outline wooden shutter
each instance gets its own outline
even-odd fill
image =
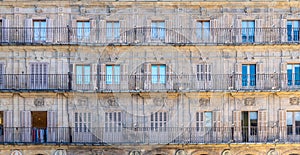
[[[91,80],[92,83],[90,84],[93,84],[93,89],[96,90],[97,90],[97,79],[98,75],[97,74],[97,70],[98,64],[92,64],[91,67],[91,78],[92,82]]]
[[[219,111],[213,111],[213,126],[217,132],[223,131],[224,130],[220,128],[223,127],[221,125],[221,112]]]
[[[164,27],[165,31],[164,29],[165,33],[165,41],[166,43],[177,42],[178,40],[173,41],[172,38],[174,39],[178,39],[178,35],[176,38],[175,34],[176,35],[172,30],[172,21],[170,20],[165,20],[165,29]]]
[[[106,64],[100,64],[100,89],[105,89],[106,87]]]
[[[170,64],[168,65],[166,65],[166,80],[167,84],[166,82],[167,86],[166,85],[167,89],[171,89],[172,91],[173,87],[173,78],[172,69],[172,65]]]
[[[146,36],[145,40],[146,42],[150,42],[151,40],[151,23],[152,23],[151,19],[146,19]]]
[[[278,113],[279,115],[278,122],[279,122],[278,126],[279,130],[279,137],[281,141],[285,141],[287,134],[286,130],[287,131],[286,119],[287,121],[286,114],[287,113],[286,110],[282,109],[281,110],[280,109]]]
[[[118,21],[120,22],[120,43],[126,43],[126,22],[127,21],[123,20]]]
[[[33,38],[33,23],[32,19],[25,19],[25,42],[27,43],[31,43]]]
[[[241,34],[242,28],[242,20],[238,18],[240,17],[236,16],[235,21],[235,27],[236,29],[234,37],[235,37],[237,38],[233,38],[233,42],[236,41],[234,42],[241,43],[242,41],[242,32]]]
[[[268,81],[267,81],[264,75],[265,71],[264,73],[263,63],[257,63],[256,66],[256,79],[257,83],[256,85],[257,89],[263,89],[264,87],[265,82],[270,82]]]
[[[237,142],[241,141],[241,130],[242,132],[241,125],[241,111],[233,111],[233,117],[234,133],[234,140]]]
[[[124,63],[125,64],[121,64],[120,66],[121,70],[120,77],[121,75],[121,83],[126,84],[127,83],[128,85],[128,75],[129,77],[128,72],[128,65]]]
[[[105,20],[100,20],[100,27],[99,34],[100,32],[99,36],[100,38],[99,39],[101,43],[105,43],[106,39],[106,24]]]
[[[90,41],[88,42],[92,43],[96,43],[97,39],[96,40],[97,37],[96,36],[98,35],[99,31],[97,31],[96,20],[95,19],[91,19],[90,22]]]
[[[26,142],[30,142],[31,140],[31,125],[32,127],[31,118],[31,111],[20,111],[20,117],[21,137],[21,141]]]
[[[255,35],[255,40],[254,38],[255,42],[263,42],[263,33],[262,35],[263,31],[262,29],[263,25],[262,27],[263,23],[263,19],[256,19],[255,22],[255,31],[254,29]],[[265,37],[264,39],[266,39]]]
[[[47,18],[46,20],[47,28],[46,26],[47,32],[46,30],[47,34],[47,38],[46,41],[49,42],[54,42],[53,34],[54,30],[53,25],[53,19]],[[56,42],[57,37],[55,40]]]
[[[20,119],[21,123],[20,121],[21,127],[31,127],[31,111],[21,111]]]
[[[262,141],[266,140],[268,135],[266,134],[268,133],[267,130],[267,111],[265,110],[259,110],[258,113],[258,131],[259,139]]]
[[[57,115],[56,111],[51,111],[53,110],[49,111],[48,110],[47,117],[47,141],[52,142],[54,142],[56,138],[55,138],[57,130],[58,130],[57,121]]]
[[[282,19],[280,21],[280,27],[282,28],[281,31],[282,31],[281,34],[281,42],[287,42],[288,41],[287,38],[287,19],[286,19],[282,17]]]
[[[9,24],[9,20],[7,19],[2,19],[2,42],[9,42],[9,31],[10,29]]]
[[[48,111],[47,116],[47,127],[54,128],[54,127],[58,127],[57,124],[57,115],[56,111]]]
[[[280,85],[281,83],[281,88],[285,89],[287,86],[287,63],[283,62],[281,63],[280,64],[280,78],[279,78],[281,82]]]
[[[14,127],[13,124],[13,111],[11,110],[7,110],[9,111],[4,111],[4,127],[5,127],[9,128]]]
[[[234,89],[241,89],[242,83],[242,76],[241,78],[242,70],[242,64],[238,63],[235,63],[235,78],[234,76],[235,80],[234,78],[236,84],[236,88]]]
[[[4,129],[4,141],[9,142],[11,142],[12,141],[14,136],[13,135],[14,131],[13,133],[14,128],[13,128],[14,126],[13,119],[14,121],[13,116],[13,111],[11,110],[7,110],[9,111],[4,111],[4,125],[3,123],[4,127],[3,125]]]
[[[144,75],[144,89],[151,89],[151,64],[149,63],[144,63],[143,67],[144,73],[143,77]]]
[[[212,41],[214,43],[218,42],[218,38],[219,34],[217,34],[217,32],[216,27],[217,29],[219,25],[217,19],[213,19],[211,20],[210,21],[210,33],[209,40],[207,40],[208,42]],[[226,35],[228,35],[227,33]]]

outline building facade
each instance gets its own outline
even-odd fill
[[[254,155],[300,155],[300,54],[299,50],[300,4],[297,0],[285,1],[281,0],[251,1],[227,0],[181,1],[138,1],[122,0],[118,1],[80,0],[51,1],[3,0],[0,5],[0,154],[7,155],[90,155],[117,154],[142,155]]]

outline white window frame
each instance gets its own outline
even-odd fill
[[[90,21],[78,21],[76,22],[77,26],[77,39],[80,40],[88,40],[90,38],[91,26]]]
[[[107,111],[109,112],[105,112],[104,116],[105,120],[105,132],[121,132],[122,130],[123,125],[122,122],[123,124],[122,120],[123,122],[122,112],[120,111]]]
[[[168,117],[168,113],[165,111],[160,111],[156,112],[151,112],[150,119],[150,126],[152,131],[166,132],[167,130]]]
[[[87,85],[91,83],[91,65],[83,64],[77,64],[75,67],[76,71],[75,69],[76,73],[76,84],[87,84]]]
[[[45,42],[47,38],[47,23],[45,19],[35,20],[35,19],[32,21],[33,25],[33,38],[35,42]]]
[[[90,112],[74,112],[74,132],[80,133],[84,133],[91,132],[92,122],[91,124],[92,120],[92,113]]]
[[[106,65],[106,84],[120,84],[120,75],[121,77],[120,73],[121,73],[120,69],[120,65]],[[122,76],[124,76],[123,74]]]

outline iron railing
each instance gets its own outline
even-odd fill
[[[210,28],[206,29],[202,28],[161,28],[153,27],[115,28],[87,28],[65,27],[37,28],[13,27],[0,27],[0,43],[5,44],[51,44],[49,45],[58,44],[91,44],[108,45],[112,44],[131,45],[171,44],[175,44],[210,45],[221,45],[258,44],[291,44],[300,43],[299,28],[219,28]]]
[[[261,74],[216,74],[194,75],[158,75],[133,75],[115,75],[117,76],[110,75],[109,77],[105,75],[75,75],[69,74],[0,74],[0,91],[11,90],[52,90],[75,91],[77,90],[101,92],[106,91],[110,92],[119,91],[140,91],[138,92],[147,91],[208,91],[212,90],[228,91],[251,90],[296,90],[300,88],[300,74]]]
[[[266,126],[262,127],[248,127],[243,127],[160,127],[156,128],[150,127],[122,127],[115,130],[113,128],[109,129],[105,127],[86,128],[86,130],[79,130],[73,127],[49,127],[43,128],[21,127],[0,127],[0,143],[51,143],[72,144],[70,143],[79,144],[93,144],[97,145],[118,144],[131,144],[135,143],[142,144],[186,144],[209,143],[287,143],[285,142],[294,143],[300,143],[300,133],[299,131],[300,127],[295,127],[297,132],[290,132],[288,127],[270,127]]]

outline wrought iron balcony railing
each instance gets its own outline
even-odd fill
[[[59,74],[4,74],[0,75],[0,91],[13,90],[21,91],[26,90],[40,90],[45,91],[49,90],[76,91],[78,90],[83,91],[108,92],[126,92],[130,91],[134,92],[153,91],[212,91],[216,90],[223,91],[273,90],[296,90],[300,88],[300,74],[280,74],[277,73],[273,74],[220,74],[186,75],[115,75],[117,76],[109,75],[85,75]]]
[[[289,127],[270,127],[266,126],[262,127],[257,126],[253,127],[243,126],[245,127],[160,127],[156,128],[152,127],[123,127],[109,128],[101,127],[87,128],[61,127],[32,128],[28,127],[0,127],[0,143],[47,143],[78,144],[93,144],[97,145],[118,144],[132,144],[136,143],[141,144],[186,144],[209,143],[287,143],[285,142],[294,143],[300,143],[300,127],[295,127],[295,131],[291,133]]]
[[[86,45],[91,44],[108,45],[112,44],[131,45],[173,44],[200,45],[232,45],[255,44],[284,44],[299,43],[300,39],[299,32],[299,28],[223,28],[207,28],[209,29],[201,28],[160,28],[154,27],[116,28],[78,28],[64,27],[42,28],[6,27],[0,27],[0,43],[5,44],[48,44],[53,45],[58,44],[77,44]]]

